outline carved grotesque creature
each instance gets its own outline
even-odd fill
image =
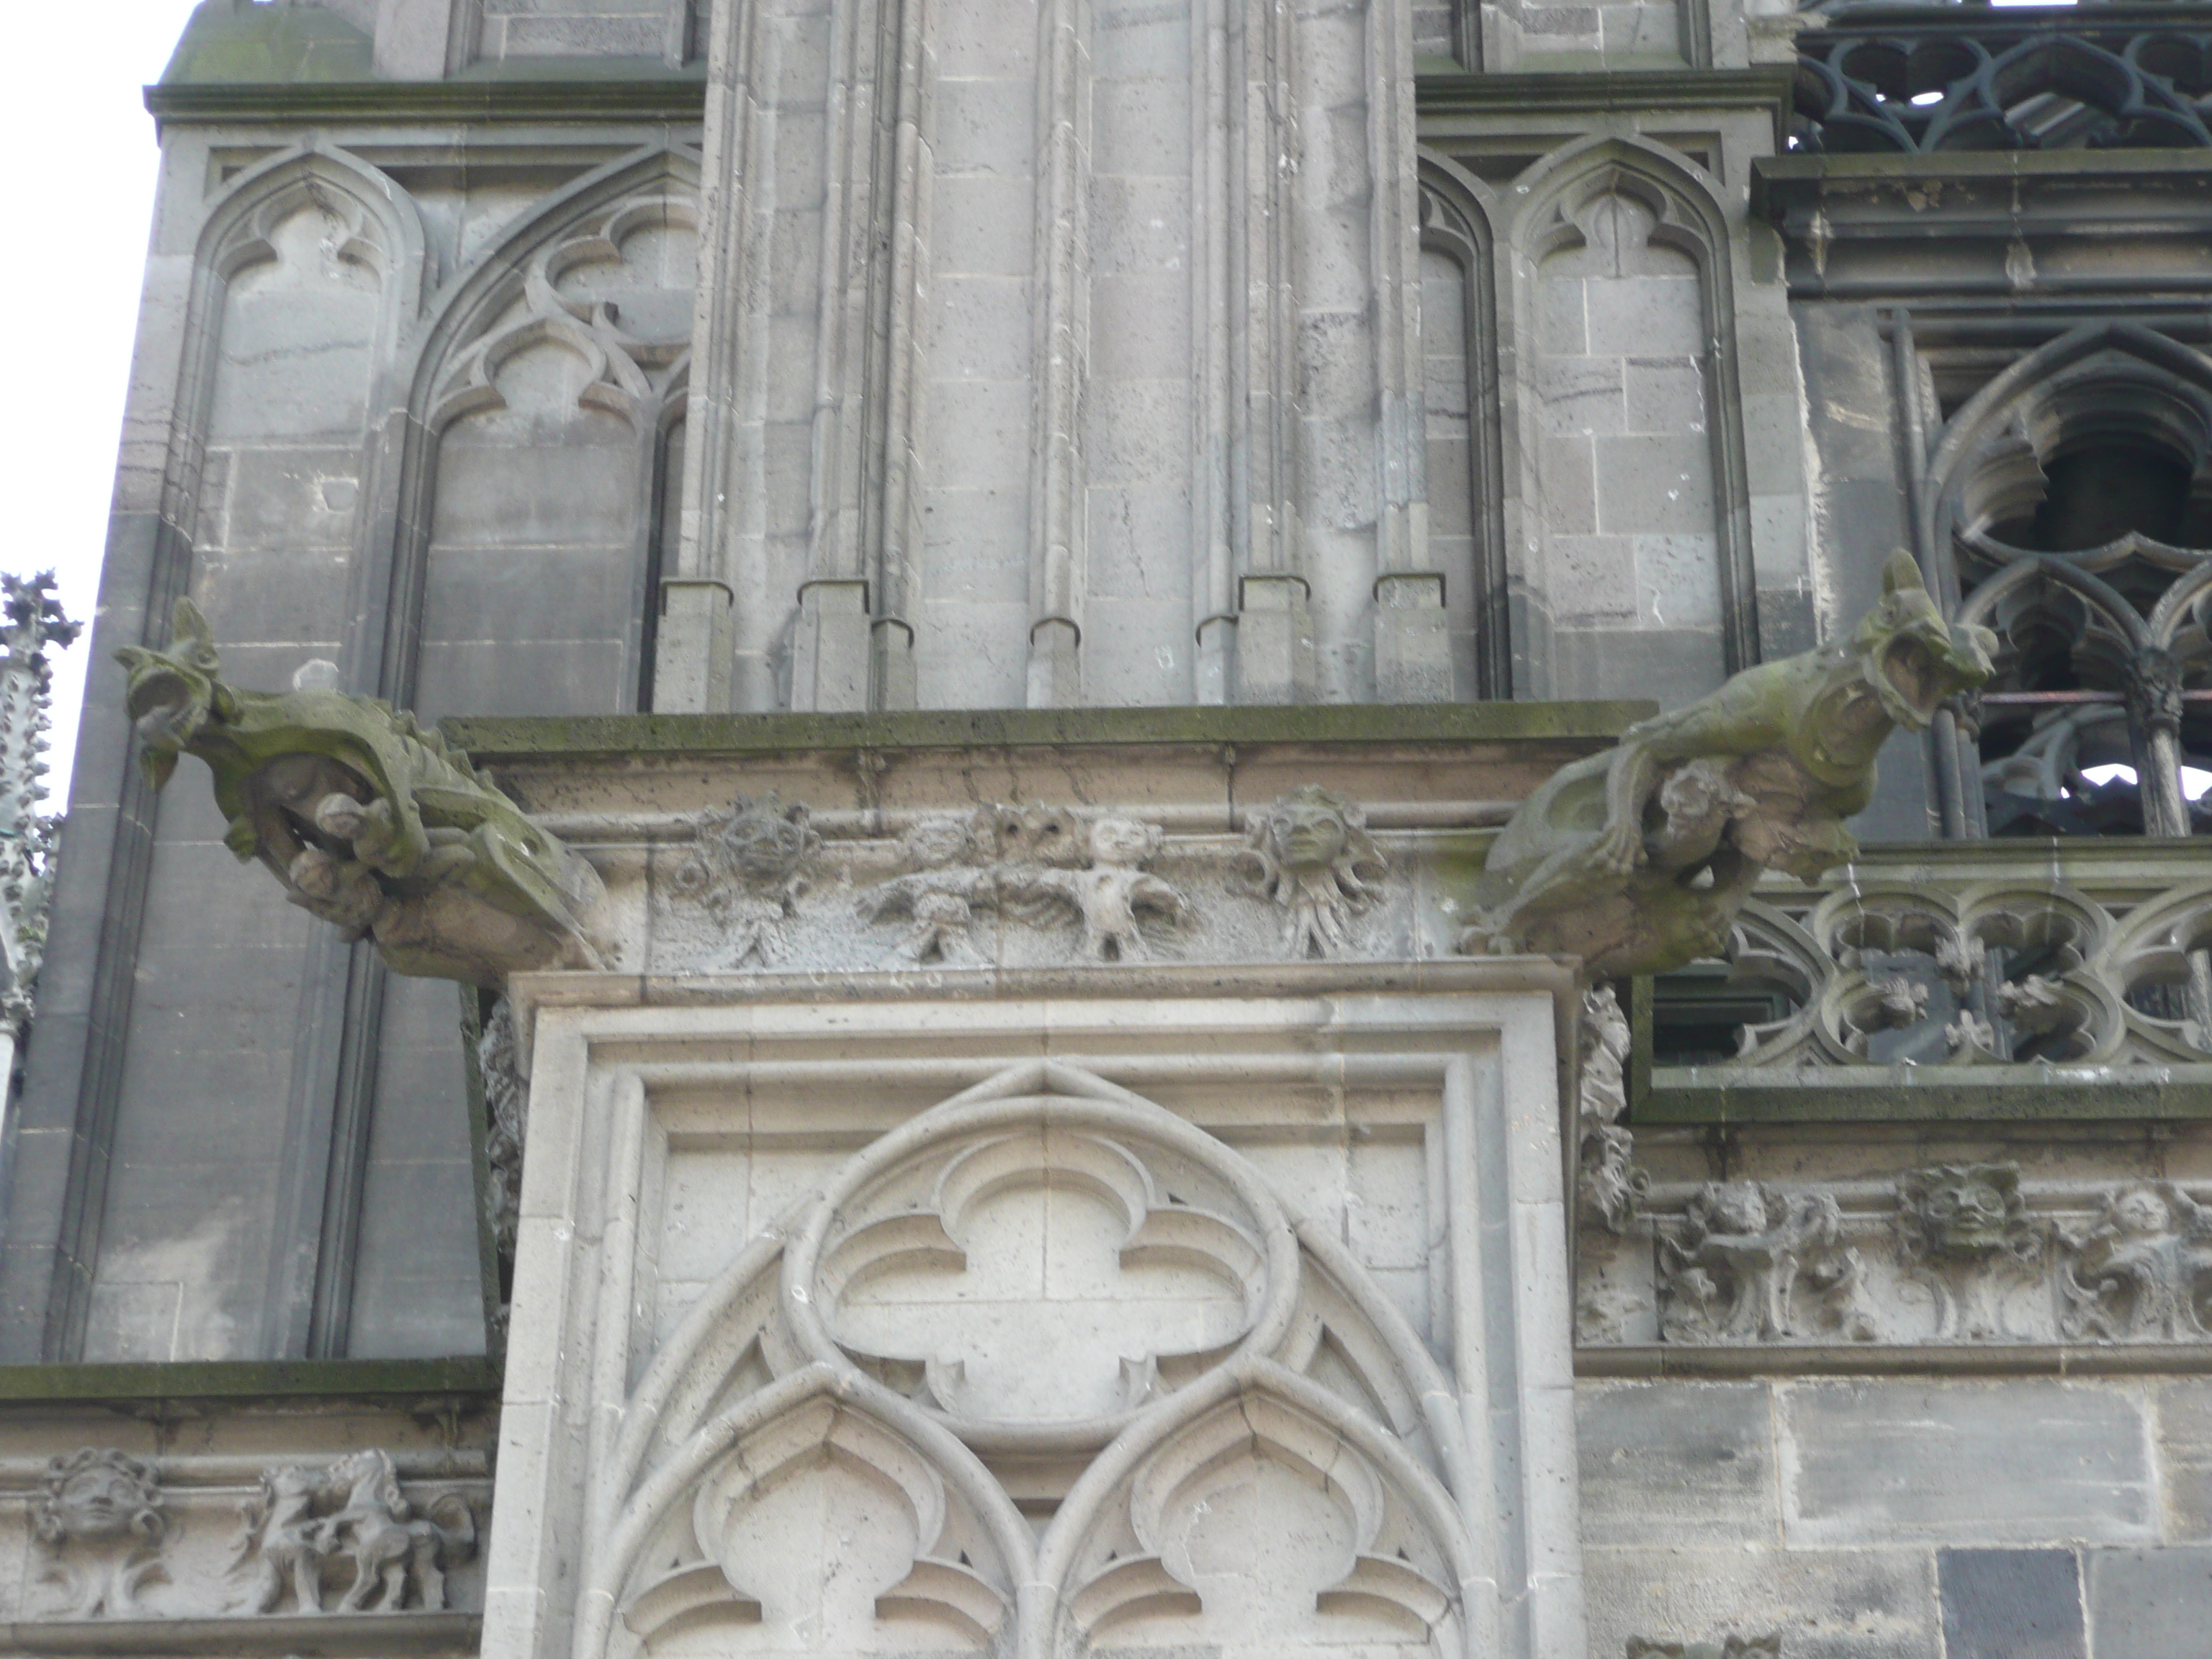
[[[142,743],[141,762],[153,787],[162,787],[187,751],[210,764],[218,805],[230,822],[225,842],[240,860],[259,859],[283,883],[290,899],[355,938],[370,937],[395,971],[497,987],[507,973],[545,967],[599,967],[604,946],[592,921],[604,893],[596,873],[475,773],[467,758],[384,702],[317,687],[271,695],[226,685],[207,625],[190,600],[179,601],[168,652],[128,647],[117,654],[129,672],[128,705]]]
[[[970,930],[977,910],[994,907],[1000,896],[998,872],[984,860],[991,840],[985,813],[975,819],[932,818],[915,823],[902,838],[902,850],[914,871],[866,890],[856,901],[857,913],[868,922],[903,912],[912,923],[896,947],[900,957],[918,963],[934,960],[955,965],[979,960]]]
[[[1024,872],[1019,880],[1035,891],[1062,896],[1078,910],[1082,924],[1081,954],[1096,960],[1146,960],[1150,953],[1139,924],[1140,913],[1148,911],[1174,918],[1186,914],[1188,903],[1178,890],[1146,869],[1164,844],[1164,834],[1158,827],[1127,817],[1108,817],[1097,819],[1089,828],[1090,867],[1080,870],[1042,869]]]
[[[169,1529],[159,1478],[152,1468],[115,1449],[83,1449],[70,1457],[52,1459],[33,1507],[33,1531],[49,1557],[46,1576],[67,1586],[75,1617],[125,1616],[142,1613],[137,1593],[147,1582],[164,1575],[158,1556]]]
[[[2202,1340],[2212,1336],[2212,1212],[2170,1183],[2143,1183],[2128,1187],[2109,1196],[2101,1214],[2087,1230],[2062,1232],[2060,1289],[2067,1308],[2060,1321],[2063,1333],[2072,1339]]]
[[[756,800],[740,795],[728,810],[704,813],[698,823],[696,850],[677,873],[677,890],[702,899],[721,927],[721,939],[703,965],[709,970],[736,969],[752,960],[771,964],[785,955],[787,926],[809,884],[805,868],[820,847],[820,836],[811,828],[810,810],[802,803],[786,804],[771,790]]]
[[[1811,1192],[1784,1193],[1750,1181],[1708,1184],[1686,1205],[1680,1237],[1662,1235],[1660,1255],[1668,1334],[1676,1340],[1760,1341],[1833,1333],[1867,1340],[1874,1334],[1859,1307],[1859,1259],[1856,1251],[1843,1245],[1841,1211],[1832,1195]]]
[[[472,1556],[477,1538],[473,1514],[459,1494],[445,1493],[421,1516],[404,1493],[388,1453],[370,1449],[355,1453],[319,1470],[289,1466],[264,1474],[259,1492],[245,1505],[236,1564],[253,1564],[246,1605],[259,1613],[276,1611],[289,1589],[299,1613],[323,1613],[326,1593],[340,1590],[339,1611],[392,1613],[412,1605],[434,1612],[446,1604],[445,1569]]]
[[[1730,926],[1762,870],[1772,866],[1808,880],[1857,854],[1844,823],[1870,799],[1877,753],[1893,729],[1922,730],[1945,699],[1988,679],[1995,637],[1987,629],[1948,627],[1909,556],[1898,553],[1885,570],[1884,597],[1850,636],[1796,657],[1749,669],[1700,702],[1631,728],[1616,748],[1563,769],[1528,799],[1492,849],[1476,896],[1479,915],[1461,947],[1580,956],[1592,979],[1662,971],[1723,951]]]
[[[1350,916],[1371,906],[1380,896],[1379,883],[1387,873],[1388,864],[1367,832],[1363,811],[1337,793],[1309,784],[1279,799],[1250,826],[1248,848],[1238,857],[1267,896],[1282,910],[1282,942],[1293,958],[1340,955],[1346,947]]]

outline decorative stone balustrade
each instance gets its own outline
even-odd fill
[[[1792,147],[1805,151],[1894,153],[2095,148],[2212,148],[2205,116],[2212,106],[2212,8],[2113,5],[2083,12],[1996,11],[1949,6],[1861,6],[1831,9],[1821,28],[1801,34]]]
[[[1731,935],[1728,974],[1661,984],[1654,1041],[1638,1046],[1638,1123],[1843,1116],[1903,1119],[2031,1113],[2043,1092],[2095,1084],[2068,1102],[2067,1115],[2193,1116],[2212,1112],[2212,1052],[2202,952],[2212,941],[2212,867],[2200,842],[2115,839],[2093,842],[1998,841],[1879,849],[1833,872],[1818,887],[1770,879],[1746,908]],[[1686,1055],[1668,1036],[1699,999],[1761,1002],[1774,1017],[1742,1024],[1734,1056]]]

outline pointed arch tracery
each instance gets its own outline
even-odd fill
[[[2022,357],[1970,398],[1948,422],[1931,458],[1919,533],[1938,559],[1938,586],[1960,618],[1991,625],[2000,636],[1999,677],[1971,704],[1956,792],[1985,833],[2104,832],[2117,828],[2179,836],[2197,827],[2181,769],[2198,750],[2212,755],[2212,653],[2206,599],[2212,579],[2212,360],[2157,331],[2126,322],[2084,325]],[[2111,765],[2128,768],[2127,778],[2087,776]]]
[[[696,239],[699,158],[686,149],[654,147],[602,167],[559,191],[508,231],[439,295],[393,376],[404,414],[386,426],[380,510],[391,539],[382,596],[389,616],[377,689],[405,704],[428,699],[432,713],[484,712],[508,705],[619,713],[648,700],[659,569],[678,526],[690,348],[690,277],[671,276],[641,316],[608,297],[600,274],[623,272],[633,246]],[[516,618],[526,641],[486,680],[487,654],[467,648],[466,631],[484,611]],[[518,491],[510,513],[497,506],[500,453],[548,472],[544,488]],[[563,568],[536,581],[515,580],[534,535]],[[437,549],[467,549],[440,580],[441,605],[427,603]],[[574,501],[565,514],[550,506],[569,472]],[[472,475],[455,483],[453,457]],[[493,451],[474,467],[471,447]],[[574,448],[574,467],[552,458]],[[532,605],[556,612],[533,623]]]
[[[1446,573],[1445,605],[1455,636],[1455,680],[1484,700],[1504,700],[1513,695],[1504,516],[1504,466],[1498,398],[1498,331],[1494,228],[1498,209],[1486,185],[1446,156],[1425,147],[1418,157],[1430,510],[1431,562]]]
[[[1661,608],[1661,594],[1691,592],[1685,625],[1716,635],[1721,678],[1757,662],[1760,651],[1743,415],[1734,388],[1739,385],[1729,224],[1714,186],[1686,157],[1638,137],[1593,136],[1555,151],[1520,176],[1510,233],[1519,384],[1512,388],[1520,441],[1520,475],[1510,481],[1521,524],[1507,536],[1519,586],[1540,600],[1593,606],[1587,626],[1678,626]],[[1695,453],[1700,461],[1675,491],[1601,510],[1564,480],[1546,477],[1547,441],[1553,465],[1570,464],[1560,446],[1595,442],[1604,434],[1572,415],[1580,380],[1650,351],[1661,339],[1621,316],[1607,340],[1562,320],[1547,304],[1546,264],[1609,246],[1632,227],[1653,260],[1678,259],[1694,278],[1695,298],[1674,318],[1662,349],[1693,380],[1696,418],[1648,432],[1621,427],[1626,441],[1652,440]],[[1688,552],[1692,538],[1710,538],[1710,567],[1700,573],[1680,567]],[[1688,399],[1650,399],[1653,409],[1688,410]]]

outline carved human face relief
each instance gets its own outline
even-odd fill
[[[1285,868],[1298,871],[1322,870],[1331,865],[1346,845],[1347,828],[1342,811],[1334,802],[1314,799],[1302,792],[1279,803],[1270,818],[1269,831],[1273,849],[1279,862]]]

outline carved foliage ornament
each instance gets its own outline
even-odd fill
[[[1782,1659],[1782,1638],[1778,1633],[1750,1638],[1732,1635],[1712,1640],[1689,1642],[1632,1637],[1626,1642],[1625,1659]]]
[[[1526,800],[1492,848],[1476,895],[1480,915],[1460,947],[1579,956],[1594,980],[1664,971],[1723,951],[1734,921],[1763,870],[1774,867],[1808,880],[1857,854],[1844,823],[1870,799],[1876,755],[1893,729],[1922,730],[1945,698],[1988,678],[1995,636],[1985,629],[1948,627],[1909,556],[1896,554],[1885,571],[1883,599],[1849,636],[1798,656],[1746,670],[1706,698],[1631,728],[1616,748],[1564,768]]]
[[[370,937],[394,971],[496,987],[507,973],[544,967],[599,968],[604,942],[592,939],[589,922],[604,894],[597,873],[476,773],[466,757],[385,702],[319,688],[277,694],[239,690],[219,679],[221,663],[204,619],[187,599],[175,607],[175,639],[167,653],[128,647],[116,653],[129,672],[127,699],[149,782],[161,788],[185,752],[210,764],[218,806],[230,821],[225,842],[241,860],[258,858],[282,882],[289,899],[355,938]]]
[[[751,960],[768,964],[781,960],[787,948],[787,927],[809,884],[805,867],[820,848],[820,836],[811,829],[809,809],[802,804],[786,805],[773,790],[757,799],[739,795],[730,809],[703,813],[696,823],[696,848],[678,869],[675,880],[678,892],[702,899],[721,927],[721,942],[702,969],[715,971],[740,968]]]

